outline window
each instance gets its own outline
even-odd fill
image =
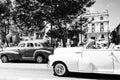
[[[95,32],[95,24],[92,24],[92,32]]]
[[[85,38],[87,38],[87,34],[85,34]]]
[[[104,32],[104,24],[102,23],[100,23],[100,32]]]
[[[35,44],[35,47],[37,47],[37,43],[33,43]]]
[[[38,47],[42,47],[40,43],[38,43]]]
[[[25,43],[21,43],[18,47],[25,47]]]
[[[33,43],[27,43],[27,47],[34,47]]]
[[[42,47],[40,43],[35,43],[35,47]]]
[[[95,26],[94,22],[92,25],[93,26]]]
[[[103,35],[102,33],[101,38],[104,38],[104,34]]]
[[[94,16],[92,19],[93,22],[94,18]]]
[[[103,23],[100,23],[101,26],[103,26]]]
[[[91,39],[95,40],[95,37],[91,37]]]
[[[103,17],[101,15],[100,20],[103,20]]]

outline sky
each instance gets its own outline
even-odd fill
[[[109,30],[112,31],[116,26],[117,28],[117,26],[120,22],[120,0],[96,0],[95,4],[92,6],[90,10],[92,11],[90,12],[98,12],[96,11],[101,12],[103,12],[107,10],[108,10],[109,16]]]

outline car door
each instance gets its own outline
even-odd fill
[[[25,48],[25,43],[20,43],[18,46],[19,52],[23,57],[26,51]]]
[[[114,62],[114,72],[118,72],[117,73],[119,72],[120,74],[120,46],[115,46],[113,49],[112,54],[113,55],[111,55]]]
[[[106,73],[111,72],[109,73],[113,72],[113,63],[112,59],[110,55],[112,51],[108,49],[95,49],[95,46],[91,45],[94,43],[90,43],[89,45],[88,43],[88,46],[84,48],[83,53],[82,51],[82,55],[79,61],[79,71],[91,72],[100,73],[98,72],[102,73]]]
[[[28,42],[26,47],[26,51],[24,55],[24,57],[33,57],[33,56],[35,49],[34,44],[32,42]]]

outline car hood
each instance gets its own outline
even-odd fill
[[[17,47],[6,47],[8,48],[3,48],[1,52],[0,50],[0,54],[7,54],[5,53],[9,54],[7,53],[12,54],[10,53],[15,54],[19,54],[18,49]]]
[[[4,47],[2,51],[13,51],[16,50],[14,51],[18,50],[18,47],[6,47],[5,49]]]
[[[67,48],[57,48],[54,50],[54,54],[66,54],[75,53],[79,53],[83,51],[83,47],[69,47]]]

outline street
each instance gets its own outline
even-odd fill
[[[88,79],[93,80],[93,79],[96,80],[102,80],[109,79],[113,78],[111,79],[115,79],[117,78],[118,80],[118,76],[114,75],[116,76],[110,75],[105,75],[91,74],[83,73],[85,74],[71,73],[66,77],[58,77],[53,75],[52,69],[50,69],[48,68],[46,63],[40,64],[32,62],[16,62],[4,63],[0,62],[0,80],[57,80],[55,79],[60,80],[90,80]]]
[[[52,72],[52,71],[53,70],[48,68],[46,62],[45,64],[31,63],[32,62],[26,63],[28,62],[22,63],[18,63],[20,62],[16,63],[17,62],[12,63],[1,63],[0,61],[0,79],[5,79],[5,80],[7,79],[14,80],[18,79],[16,80],[27,80],[25,79],[30,80],[34,80],[32,79],[37,80],[57,80],[55,79],[64,80],[72,80],[70,79],[75,80],[80,80],[80,78],[76,79],[78,78],[60,77],[54,76]]]
[[[118,9],[120,6],[120,0],[0,0],[0,80],[119,80],[120,78],[120,21],[120,12]],[[42,63],[49,60],[51,67],[54,65],[53,69],[47,66],[49,65],[46,63]],[[9,62],[13,60],[32,60],[30,61],[17,61]],[[57,77],[61,75],[63,77]],[[57,75],[53,75],[53,73],[56,74]]]

